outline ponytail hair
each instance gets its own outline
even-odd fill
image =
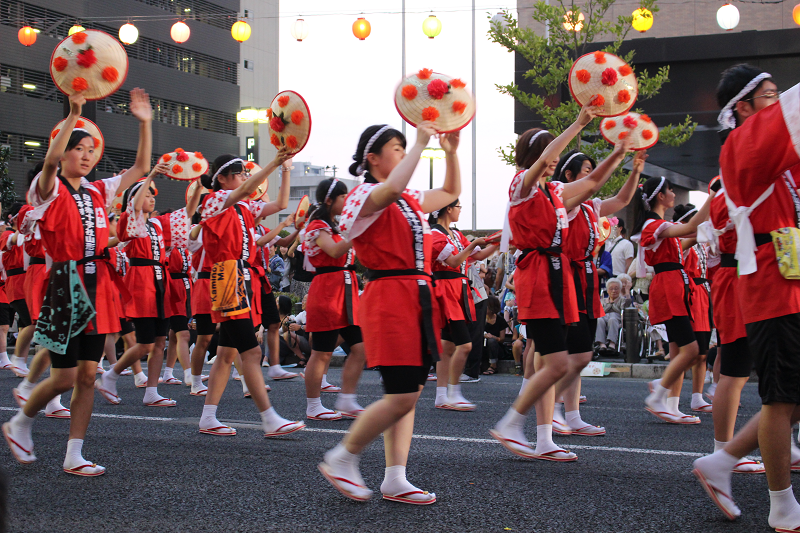
[[[638,192],[634,196],[631,202],[633,206],[634,226],[632,234],[635,235],[641,232],[645,222],[648,218],[652,218],[652,208],[656,203],[658,194],[663,193],[672,189],[672,185],[670,181],[662,177],[650,177],[644,184],[640,186]]]
[[[329,178],[320,182],[317,187],[315,196],[316,200],[316,204],[310,208],[310,213],[308,219],[309,223],[314,220],[321,220],[329,224],[334,233],[338,233],[338,229],[334,223],[331,214],[330,206],[325,202],[329,198],[333,204],[340,195],[346,195],[348,191],[346,184],[342,181],[337,179],[336,183],[331,191],[331,186],[336,178]]]
[[[460,200],[458,198],[451,203],[443,207],[438,210],[434,211],[429,214],[428,221],[429,225],[433,225],[438,223],[438,218],[442,215],[448,212],[449,209],[455,208],[458,204]]]
[[[686,223],[690,221],[696,213],[696,206],[690,203],[685,204],[680,204],[674,207],[673,218],[673,222],[679,222]],[[695,213],[688,214],[694,209]]]
[[[365,182],[374,183],[378,181],[369,174],[369,163],[365,161],[366,155],[370,153],[379,154],[385,145],[392,139],[397,138],[405,149],[406,147],[406,138],[401,132],[385,125],[373,125],[364,130],[360,137],[355,154],[353,156],[354,163],[349,168],[350,174],[354,176],[360,176],[365,173],[367,174]],[[373,140],[373,137],[382,129],[385,130]]]

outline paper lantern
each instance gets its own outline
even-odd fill
[[[574,16],[572,11],[567,11],[564,17],[564,21],[563,26],[565,30],[569,31],[580,32],[583,28],[583,23],[585,19],[584,15],[580,12],[578,12],[577,16]]]
[[[120,27],[119,34],[119,40],[125,44],[129,45],[133,44],[137,41],[139,32],[137,28],[133,24],[127,23]]]
[[[68,36],[70,36],[74,34],[85,30],[86,29],[82,26],[78,24],[76,24],[71,27],[68,32]]]
[[[171,29],[170,34],[171,37],[175,42],[180,44],[186,42],[189,38],[190,34],[190,30],[189,26],[182,21],[179,21],[174,24]]]
[[[800,3],[793,8],[792,15],[792,17],[795,23],[799,25],[800,25]]]
[[[740,15],[738,9],[731,4],[724,4],[717,12],[717,21],[719,26],[724,30],[729,31],[735,28],[738,24],[740,20]]]
[[[25,46],[30,46],[35,43],[37,37],[32,27],[28,26],[23,26],[18,32],[18,36],[19,42]]]
[[[364,40],[370,35],[371,31],[371,26],[369,22],[364,18],[360,17],[353,23],[352,29],[354,36],[360,40]]]
[[[234,39],[240,43],[244,42],[248,40],[251,34],[251,27],[247,22],[243,21],[238,21],[234,23],[231,29],[231,33]]]
[[[651,11],[645,8],[639,8],[632,13],[633,20],[632,21],[632,27],[637,31],[644,33],[652,27],[653,23],[653,15]]]
[[[441,31],[442,25],[441,21],[434,15],[432,14],[423,21],[423,31],[425,35],[432,39],[439,35]]]
[[[499,12],[492,17],[490,21],[493,26],[495,25],[499,26],[501,30],[505,31],[508,27],[508,24],[503,13]]]
[[[292,37],[296,39],[299,42],[303,41],[308,36],[309,32],[309,27],[307,23],[302,19],[297,19],[293,25],[290,30]]]

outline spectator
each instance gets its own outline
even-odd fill
[[[503,343],[505,339],[506,330],[509,326],[500,312],[501,308],[500,300],[494,296],[489,296],[487,300],[487,309],[486,320],[484,330],[484,342],[482,348],[483,359],[482,366],[484,375],[490,375],[496,373],[497,369],[497,362],[501,357],[503,353]]]
[[[631,291],[633,283],[632,278],[627,274],[623,273],[615,276],[622,284],[621,292],[621,296],[626,299],[630,304],[631,298]]]
[[[277,297],[277,302],[280,319],[280,359],[282,366],[291,363],[296,357],[296,362],[295,366],[304,367],[311,350],[308,339],[303,336],[303,332],[304,325],[297,322],[295,316],[291,315],[292,309],[292,302],[289,297],[281,295]]]
[[[612,272],[609,272],[609,276],[617,276],[621,274],[627,273],[629,268],[633,261],[634,255],[634,248],[632,242],[626,238],[626,232],[623,219],[619,219],[617,226],[617,237],[607,240],[605,244],[605,251],[611,254],[612,262]]]
[[[277,290],[282,289],[282,280],[285,270],[285,263],[280,251],[280,247],[276,245],[274,248],[274,253],[269,262],[269,266],[270,272],[268,278],[271,286]]]
[[[596,348],[602,351],[607,349],[615,351],[621,323],[621,318],[622,310],[626,307],[628,302],[626,298],[621,295],[622,283],[618,278],[610,278],[605,286],[609,296],[601,300],[606,315],[597,319],[597,325],[595,343]]]
[[[605,287],[606,281],[613,277],[612,258],[611,253],[601,250],[597,253],[596,262],[597,272],[600,283],[600,290],[602,291]]]

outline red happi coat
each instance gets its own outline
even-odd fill
[[[109,257],[108,262],[117,274],[115,280],[118,290],[115,294],[115,298],[117,303],[117,308],[121,320],[127,320],[124,307],[124,299],[123,295],[128,293],[125,283],[125,277],[127,273],[129,265],[127,256],[123,250],[122,245],[118,245],[109,249]]]
[[[466,275],[467,261],[454,268],[445,263],[447,257],[460,254],[470,243],[459,230],[452,228],[453,237],[447,234],[444,227],[432,227],[432,266],[434,277],[436,281],[436,292],[445,317],[447,321],[475,321],[476,315],[473,293]],[[481,249],[477,248],[472,253]]]
[[[26,277],[25,268],[24,235],[20,234],[16,234],[16,239],[14,230],[8,229],[2,235],[2,263],[7,277],[6,282],[6,292],[10,302],[25,299],[25,295],[24,286]]]
[[[41,240],[41,235],[35,223],[30,225],[26,220],[26,215],[32,212],[33,206],[25,205],[20,211],[18,220],[21,233],[25,233],[24,251],[29,257],[29,263],[24,282],[24,293],[31,320],[37,322],[46,292],[49,279],[49,269],[47,265],[46,251]]]
[[[586,309],[591,309],[590,319],[595,319],[606,315],[600,297],[600,285],[593,255],[595,249],[600,238],[598,224],[602,203],[602,199],[593,199],[582,204],[574,209],[568,214],[569,228],[563,248],[566,255],[571,262],[575,283],[577,303],[580,313],[588,314]]]
[[[191,308],[192,316],[211,314],[210,283],[210,277],[212,265],[205,253],[202,239],[203,231],[201,230],[197,240],[189,240],[189,250],[191,254],[193,278],[193,282],[191,296]]]
[[[187,248],[173,247],[169,255],[167,268],[168,272],[167,285],[167,289],[165,305],[165,317],[180,316],[191,316],[191,299],[192,281],[190,273],[191,267],[191,255]]]
[[[548,182],[544,189],[535,184],[526,197],[521,196],[525,169],[516,174],[509,188],[510,207],[509,212],[509,223],[513,238],[513,244],[524,253],[518,259],[514,277],[515,292],[520,320],[562,318],[565,324],[579,322],[575,285],[569,259],[563,251],[564,242],[568,237],[569,227],[567,214],[562,201],[563,182]],[[548,251],[552,247],[562,247],[562,252]],[[552,294],[557,289],[560,293]]]
[[[708,250],[704,244],[697,244],[684,252],[684,268],[687,274],[694,281],[690,303],[693,332],[710,332],[712,328],[710,312],[710,286],[708,281],[701,283],[701,279],[708,280]]]
[[[733,260],[736,248],[736,232],[729,224],[730,220],[727,207],[725,203],[725,192],[722,188],[711,202],[710,219],[715,229],[720,230],[727,230],[719,238],[719,251],[721,255],[721,262],[719,268],[715,272],[711,286],[711,296],[714,324],[717,329],[720,344],[729,344],[739,339],[747,336],[738,296],[739,288],[739,278],[736,266],[725,266]]]
[[[352,248],[345,254],[338,258],[331,257],[316,244],[321,232],[327,232],[336,243],[344,239],[339,233],[334,231],[326,221],[314,220],[306,228],[304,238],[304,254],[316,272],[309,289],[306,310],[306,331],[319,332],[337,330],[353,325],[359,325],[358,313],[359,309],[358,283],[356,277],[354,264],[355,252]],[[319,270],[325,268],[349,268],[353,269],[325,272]]]
[[[417,366],[422,365],[423,339],[427,341],[427,349],[435,348],[436,353],[441,353],[440,331],[442,324],[439,307],[429,275],[411,273],[401,276],[386,277],[368,282],[361,296],[358,318],[362,330],[368,366],[395,365]],[[361,209],[377,183],[363,183],[349,192],[341,217],[340,228],[343,238],[352,240],[360,262],[370,270],[413,270],[428,274],[431,270],[431,233],[421,207],[423,196],[422,191],[405,190],[398,201],[377,212],[365,217],[360,216]],[[422,303],[426,297],[430,299],[431,315],[424,314]],[[424,335],[425,323],[431,329]]]

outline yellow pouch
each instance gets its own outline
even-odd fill
[[[795,280],[800,279],[800,230],[796,227],[784,227],[770,232],[775,251],[777,261],[781,275],[785,278]]]
[[[221,262],[215,263],[212,268],[210,284],[210,295],[213,311],[219,312],[226,317],[235,316],[249,312],[250,308],[246,290],[242,264],[234,259]]]

